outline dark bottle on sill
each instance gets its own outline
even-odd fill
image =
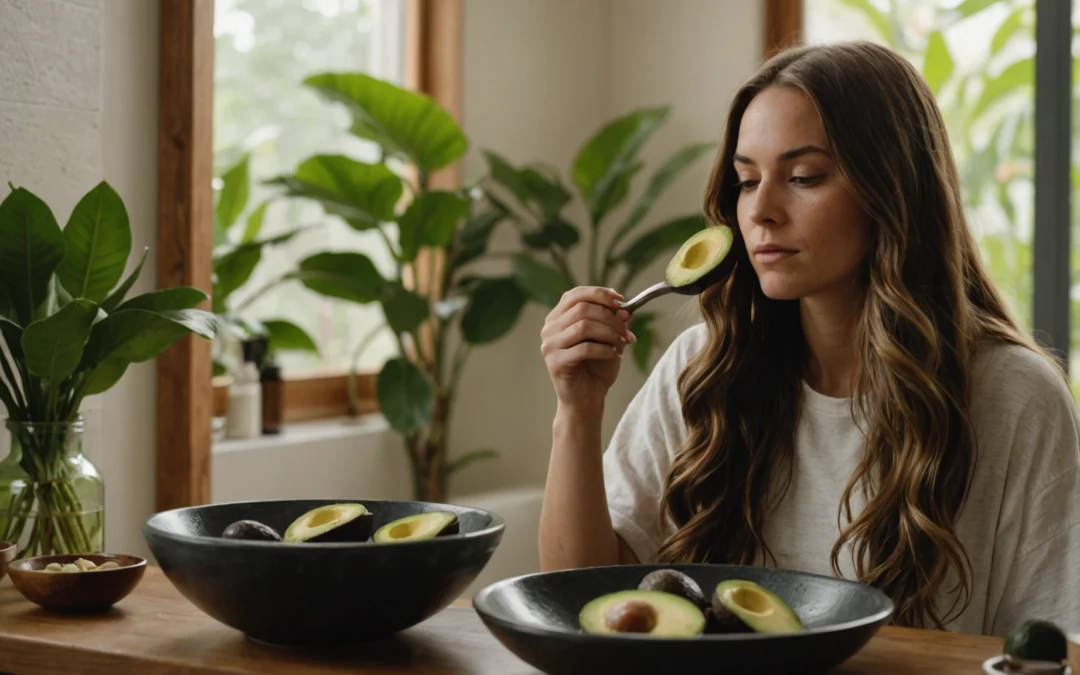
[[[261,372],[262,414],[263,435],[273,435],[280,434],[283,417],[284,402],[283,397],[283,380],[280,367],[271,356],[267,361]]]

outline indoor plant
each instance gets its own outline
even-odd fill
[[[49,206],[27,189],[14,187],[0,204],[0,331],[5,349],[0,352],[0,400],[6,409],[12,450],[0,464],[0,539],[19,542],[19,557],[57,553],[101,551],[103,540],[103,489],[100,475],[82,454],[80,406],[86,396],[102,393],[116,384],[130,364],[151,360],[188,333],[212,340],[215,323],[212,313],[194,308],[208,299],[207,293],[192,287],[162,289],[125,299],[143,267],[147,251],[132,272],[123,279],[132,244],[129,218],[120,196],[104,181],[81,197],[62,231]]]

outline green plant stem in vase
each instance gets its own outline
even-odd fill
[[[214,315],[194,307],[208,300],[206,292],[190,287],[165,288],[126,299],[142,268],[142,260],[125,279],[124,274],[131,248],[130,223],[122,200],[107,183],[101,182],[79,201],[62,231],[48,205],[26,189],[13,187],[0,206],[0,402],[6,411],[11,450],[0,466],[0,535],[19,544],[18,557],[102,550],[104,490],[100,474],[82,453],[83,424],[79,409],[85,397],[107,391],[121,379],[130,364],[150,361],[181,338],[192,334],[212,340],[215,329]]]
[[[99,472],[83,453],[83,420],[58,423],[26,423],[10,419],[6,423],[11,442],[11,452],[0,464],[0,540],[17,542],[21,558],[52,553],[101,552],[104,544],[104,483]]]

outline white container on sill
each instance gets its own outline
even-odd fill
[[[262,432],[262,409],[260,376],[256,365],[251,362],[245,362],[229,388],[226,437],[232,439],[242,439],[259,437]]]

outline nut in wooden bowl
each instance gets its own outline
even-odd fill
[[[106,611],[129,594],[141,581],[147,564],[145,559],[125,554],[67,554],[36,557],[9,563],[8,572],[16,589],[28,600],[49,611],[77,613],[96,613]]]

